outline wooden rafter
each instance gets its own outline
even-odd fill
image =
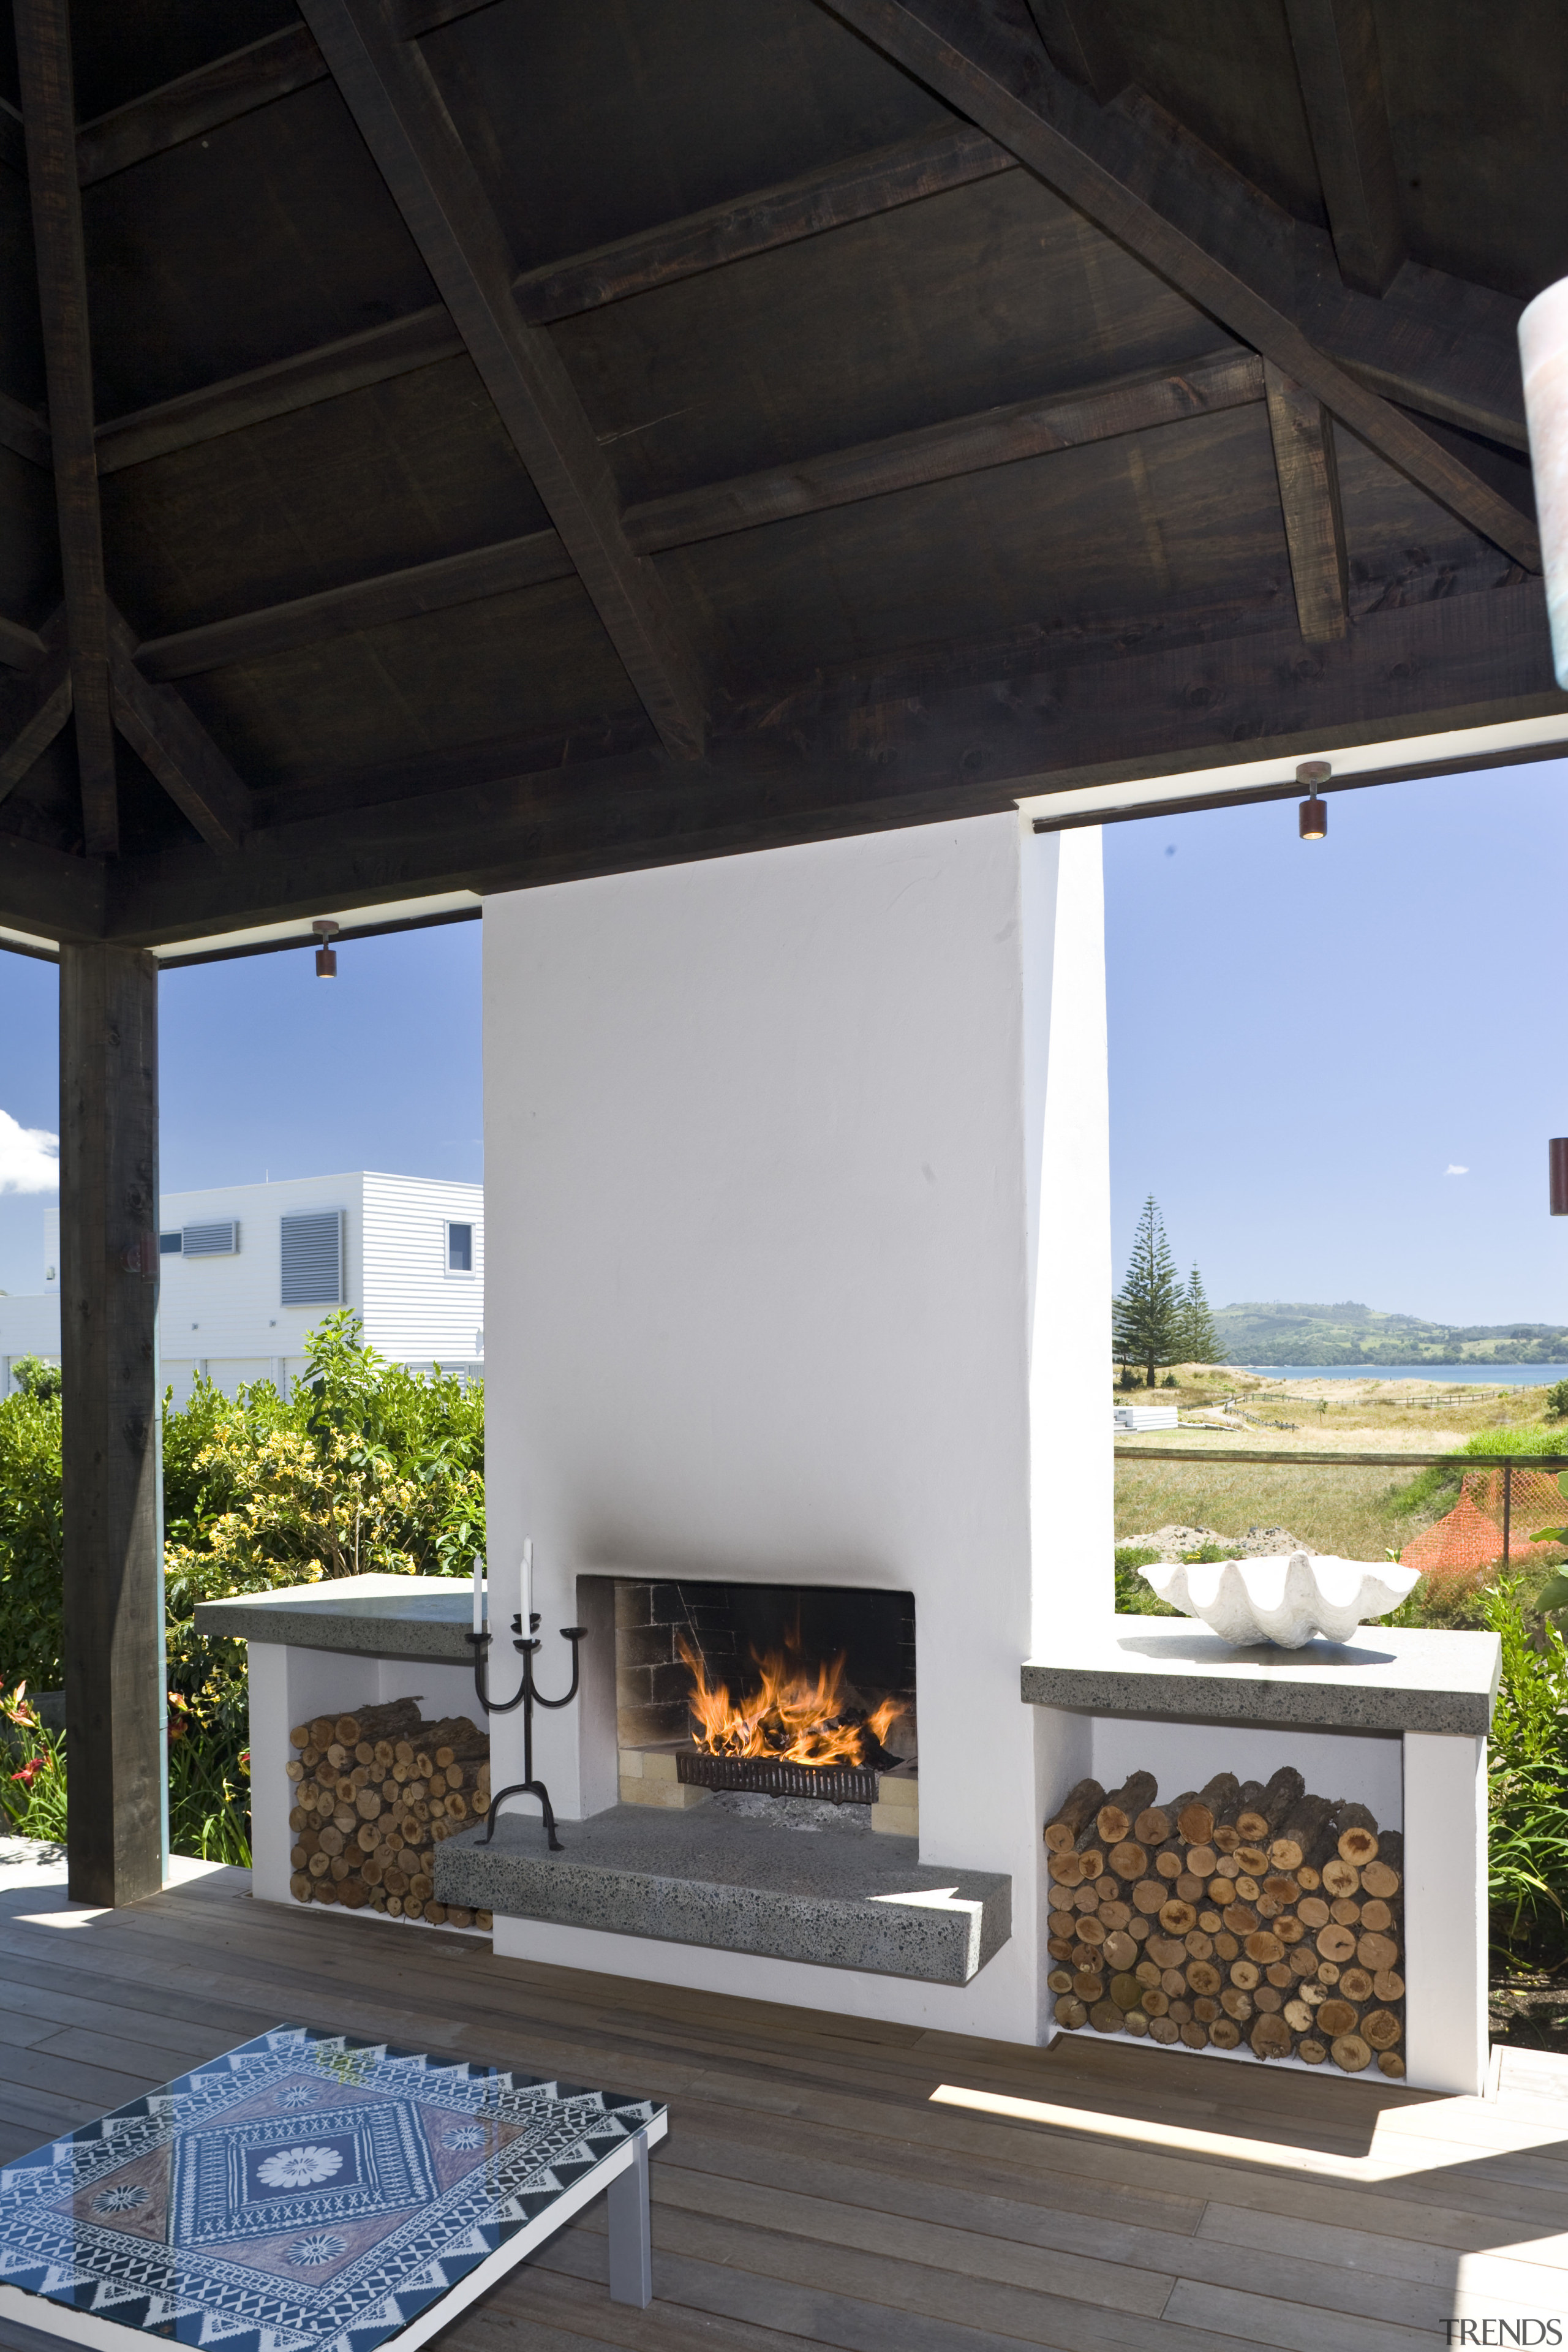
[[[1119,656],[1112,694],[1100,663],[967,681],[925,695],[810,684],[766,697],[765,715],[715,735],[705,771],[679,772],[646,751],[513,774],[276,824],[252,835],[244,858],[218,866],[190,846],[124,859],[112,876],[109,935],[148,942],[447,887],[499,888],[1010,808],[1021,793],[1075,787],[1105,776],[1276,757],[1287,776],[1294,761],[1351,743],[1541,713],[1561,713],[1568,739],[1568,698],[1552,689],[1545,602],[1538,582],[1375,613],[1341,641],[1303,647],[1293,625],[1226,641]]]
[[[1375,297],[1384,293],[1405,259],[1397,175],[1386,109],[1372,0],[1286,0],[1286,14],[1323,196],[1341,269],[1348,284]]]
[[[77,133],[78,176],[81,185],[93,184],[326,77],[327,68],[307,27],[297,24],[219,58],[80,126]]]
[[[100,936],[106,917],[108,868],[104,860],[86,857],[5,831],[0,866],[4,877],[3,920],[47,942],[66,938],[80,940]]]
[[[142,643],[137,649],[136,665],[145,678],[164,681],[203,673],[235,663],[254,660],[302,645],[321,643],[353,632],[574,575],[571,562],[556,531],[543,530],[466,553],[405,568]]]
[[[23,178],[26,176],[26,157],[25,131],[20,112],[6,100],[0,98],[0,163]]]
[[[52,443],[47,418],[5,394],[0,394],[0,442],[18,455],[47,469],[52,464]]]
[[[1302,331],[1363,381],[1405,404],[1522,450],[1525,437],[1515,334],[1519,306],[1508,298],[1407,262],[1394,297],[1381,304],[1348,290],[1332,264],[1328,241],[1275,209],[1230,174],[1234,186],[1214,199],[1235,215],[1254,212],[1248,234],[1256,247],[1287,255]],[[906,140],[516,277],[513,293],[528,322],[541,325],[689,278],[1020,166],[1009,152],[973,126],[961,124]],[[100,473],[114,472],[456,355],[465,347],[444,306],[438,305],[101,424],[97,430]],[[47,464],[47,425],[28,411],[0,406],[0,440]]]
[[[1148,371],[1110,384],[1012,404],[632,507],[622,516],[629,545],[639,554],[657,553],[806,514],[1258,402],[1264,397],[1263,366],[1254,354],[1231,351],[1176,370]],[[136,656],[143,676],[167,681],[572,575],[573,567],[558,535],[551,530],[376,576],[143,642]]]
[[[111,854],[118,848],[119,828],[112,721],[110,708],[107,609],[94,446],[91,363],[79,194],[75,168],[75,128],[68,0],[14,0],[14,21],[26,131],[71,677],[74,721],[80,774],[85,837],[89,854]]]
[[[49,648],[40,633],[0,616],[0,662],[9,667],[30,671],[44,660]]]
[[[10,686],[4,725],[8,730],[0,756],[0,801],[20,783],[68,720],[71,708],[71,681],[64,606],[53,614],[41,634],[42,659]]]
[[[1184,143],[1151,139],[1135,110],[1102,108],[1039,54],[1026,47],[1012,21],[962,0],[923,0],[919,11],[905,0],[825,0],[836,15],[1007,147],[1089,220],[1319,398],[1385,460],[1528,570],[1541,569],[1539,534],[1531,521],[1408,415],[1354,379],[1309,337],[1311,302],[1281,278],[1277,258],[1257,238],[1256,191],[1216,162],[1205,180],[1185,171]]]
[[[1298,614],[1302,637],[1311,644],[1343,637],[1348,626],[1348,568],[1331,415],[1312,394],[1283,375],[1272,363],[1265,363],[1268,415]]]
[[[1014,159],[992,139],[967,124],[957,124],[899,142],[522,275],[513,285],[518,305],[530,322],[542,324],[578,314],[1016,169]]]
[[[514,271],[503,235],[420,52],[395,37],[378,0],[304,0],[304,14],[516,448],[667,750],[679,760],[701,756],[706,725],[702,688],[658,575],[626,543],[614,482],[564,364],[546,332],[525,325],[510,291]]]
[[[1129,434],[1256,402],[1264,395],[1261,365],[1251,352],[1230,351],[1178,369],[1150,371],[1112,383],[1012,404],[634,506],[626,511],[630,543],[646,552],[665,550]]]
[[[443,305],[432,308],[213,383],[106,423],[98,430],[99,471],[110,474],[310,406],[460,354],[465,347]]]
[[[1105,104],[1116,97],[1131,79],[1125,55],[1106,11],[1105,0],[1029,0],[1029,7],[1047,52],[1056,67]]]
[[[115,723],[207,845],[219,850],[236,848],[248,832],[252,819],[249,792],[180,695],[171,688],[151,682],[141,674],[134,659],[138,641],[121,615],[110,608],[110,689]]]
[[[526,322],[541,326],[1016,168],[1014,159],[983,133],[962,125],[912,137],[513,278],[513,296]],[[465,348],[446,308],[439,305],[112,421],[99,428],[100,469],[110,472],[453,356]]]

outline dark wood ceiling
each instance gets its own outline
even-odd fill
[[[1514,335],[1520,303],[1568,268],[1561,162],[1568,37],[1549,0],[18,0],[0,75],[0,924],[52,936],[160,941],[461,887],[481,889],[1007,806],[1019,793],[1568,709],[1552,687]]]

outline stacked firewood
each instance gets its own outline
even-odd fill
[[[490,1800],[489,1737],[465,1717],[423,1722],[416,1699],[408,1698],[297,1726],[289,1734],[294,1751],[285,1769],[294,1786],[290,1889],[297,1901],[377,1910],[392,1917],[461,1927],[491,1926],[490,1913],[441,1905],[434,1896],[432,1868],[435,1845],[487,1812]]]
[[[1202,2049],[1211,2047],[1362,2072],[1373,2064],[1395,2080],[1405,2074],[1401,1835],[1382,1832],[1365,1806],[1308,1794],[1300,1772],[1283,1767],[1266,1785],[1223,1773],[1162,1808],[1153,1774],[1137,1771],[1114,1792],[1088,1779],[1074,1788],[1045,1828],[1051,1884],[1048,1979],[1059,2024]]]

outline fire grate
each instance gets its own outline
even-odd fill
[[[878,1801],[879,1774],[873,1767],[842,1765],[807,1766],[773,1759],[715,1756],[693,1748],[676,1751],[677,1779],[682,1783],[719,1790],[782,1797],[811,1798],[835,1803],[875,1804]]]

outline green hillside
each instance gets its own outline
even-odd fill
[[[1517,1363],[1568,1362],[1568,1328],[1523,1323],[1494,1327],[1439,1325],[1408,1315],[1383,1313],[1353,1301],[1331,1304],[1237,1303],[1213,1312],[1223,1361],[1277,1365]]]

